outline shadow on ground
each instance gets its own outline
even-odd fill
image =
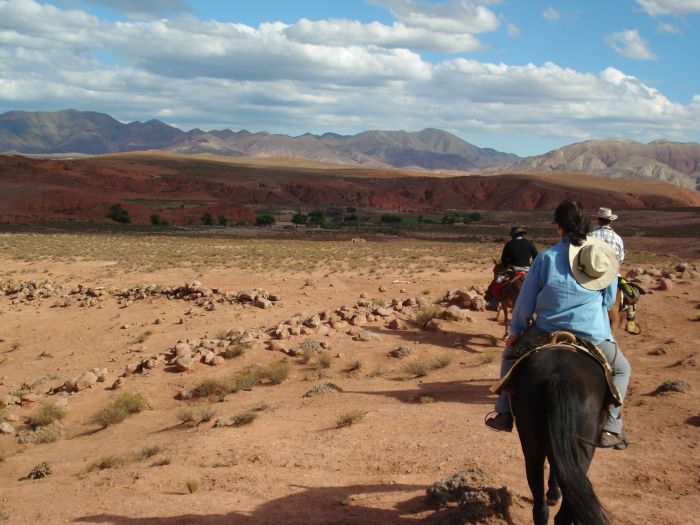
[[[455,513],[455,509],[433,510],[428,507],[424,495],[413,495],[389,508],[376,508],[371,505],[376,502],[381,506],[381,501],[388,496],[395,499],[397,493],[424,491],[426,487],[421,485],[356,485],[339,487],[295,487],[303,490],[290,495],[264,503],[251,513],[232,511],[225,514],[190,514],[162,517],[133,517],[110,514],[87,515],[73,520],[80,523],[126,525],[284,525],[379,525],[386,524],[409,525],[415,524],[440,525],[463,523]],[[428,515],[416,518],[418,514]]]

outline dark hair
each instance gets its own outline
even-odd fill
[[[585,214],[582,206],[578,201],[568,200],[564,200],[556,209],[554,215],[554,222],[559,225],[562,229],[569,237],[573,246],[580,246],[588,235],[589,229],[589,219]]]

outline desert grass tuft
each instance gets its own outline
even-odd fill
[[[336,427],[339,428],[351,426],[363,420],[366,413],[365,411],[358,409],[354,409],[343,413],[338,416],[336,420]]]
[[[151,458],[161,452],[161,447],[156,445],[150,446],[145,446],[135,453],[133,457],[134,461],[140,461]]]
[[[210,378],[204,380],[195,387],[192,391],[193,396],[197,398],[217,398],[221,400],[227,395],[236,390],[236,386],[235,382],[229,379],[221,378]]]
[[[171,464],[171,462],[170,458],[166,457],[165,457],[158,460],[151,464],[152,467],[157,467],[169,465]]]
[[[404,372],[405,372],[416,377],[422,377],[426,375],[431,371],[442,368],[444,368],[452,362],[452,356],[448,354],[442,354],[438,356],[430,358],[426,357],[420,357],[406,363],[403,368]]]
[[[134,342],[137,343],[143,343],[154,333],[150,330],[146,330],[137,337],[136,338]]]
[[[440,306],[434,305],[428,305],[420,307],[416,312],[414,319],[417,326],[423,327],[431,320],[436,318],[440,318],[443,314],[443,310]]]
[[[500,350],[488,350],[479,354],[478,359],[479,364],[483,365],[488,364],[496,360],[500,353]]]
[[[189,426],[193,426],[197,424],[198,420],[195,415],[193,410],[189,408],[186,408],[179,411],[176,416],[180,423]]]
[[[101,458],[92,464],[89,469],[90,471],[99,470],[112,469],[121,467],[125,462],[124,458],[120,456],[114,455],[109,455]]]
[[[345,370],[345,371],[349,373],[356,372],[362,369],[363,368],[363,364],[361,360],[352,360],[348,365]]]
[[[138,413],[148,408],[148,403],[140,394],[131,392],[125,392],[118,397],[112,404],[104,409],[94,416],[93,420],[104,428],[123,421],[130,415]]]
[[[267,364],[260,372],[261,380],[273,385],[282,383],[288,377],[291,370],[291,367],[287,361],[283,360]]]
[[[252,423],[258,417],[258,413],[253,411],[247,411],[235,415],[230,418],[229,426],[238,427],[247,425]]]
[[[212,420],[216,414],[216,410],[211,406],[204,406],[199,411],[198,418],[200,422],[208,422]]]
[[[316,363],[316,369],[320,371],[324,369],[330,368],[332,360],[332,356],[327,352],[323,352],[318,355]]]
[[[228,346],[220,355],[226,359],[230,359],[242,356],[250,347],[250,343],[240,343],[240,342]]]
[[[47,426],[57,421],[62,420],[65,416],[65,412],[62,408],[57,406],[52,401],[42,401],[36,411],[29,419],[29,424],[34,428]]]
[[[200,480],[197,478],[189,478],[185,480],[185,485],[189,493],[192,494],[196,493],[199,489],[201,485]]]
[[[243,390],[245,391],[250,390],[255,386],[259,384],[262,379],[261,368],[256,366],[251,366],[242,370],[235,375],[233,380],[234,384],[234,391]]]

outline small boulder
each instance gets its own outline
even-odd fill
[[[195,365],[195,359],[190,355],[182,355],[175,360],[174,364],[179,372],[186,372],[193,369]]]
[[[88,371],[80,375],[74,382],[74,389],[77,391],[84,390],[91,387],[97,383],[98,379],[97,375],[92,372]]]
[[[5,434],[14,435],[16,434],[16,430],[11,423],[7,421],[2,421],[4,422],[0,422],[0,434]]]
[[[357,341],[370,342],[376,342],[381,341],[381,337],[377,334],[373,332],[366,330],[362,330],[356,334],[353,339]]]

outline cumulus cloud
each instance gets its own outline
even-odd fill
[[[662,22],[658,24],[657,29],[660,33],[673,34],[680,34],[681,30],[672,24],[668,23],[664,23]]]
[[[183,0],[86,0],[92,4],[100,4],[127,15],[138,18],[157,16],[191,11],[189,5]]]
[[[553,7],[550,6],[544,11],[543,16],[546,19],[551,21],[560,19],[561,15],[559,11]]]
[[[372,4],[387,8],[397,20],[408,26],[425,28],[433,31],[462,34],[475,34],[497,30],[499,26],[498,16],[485,5],[493,2],[483,1],[459,0],[441,3],[425,3],[412,0],[367,0]]]
[[[700,13],[700,0],[635,0],[642,10],[652,16],[673,14],[671,15],[683,15],[691,13]]]
[[[638,29],[630,29],[604,36],[604,42],[611,48],[619,54],[627,58],[642,60],[651,60],[657,58],[651,50],[648,44],[639,34]]]
[[[296,23],[285,28],[284,32],[291,40],[302,43],[322,45],[344,46],[358,44],[370,44],[384,47],[417,49],[449,53],[453,53],[473,51],[481,47],[480,42],[470,34],[453,34],[435,31],[421,27],[410,27],[400,22],[396,22],[390,26],[376,22],[365,24],[354,20],[340,19],[313,21],[302,19]]]

